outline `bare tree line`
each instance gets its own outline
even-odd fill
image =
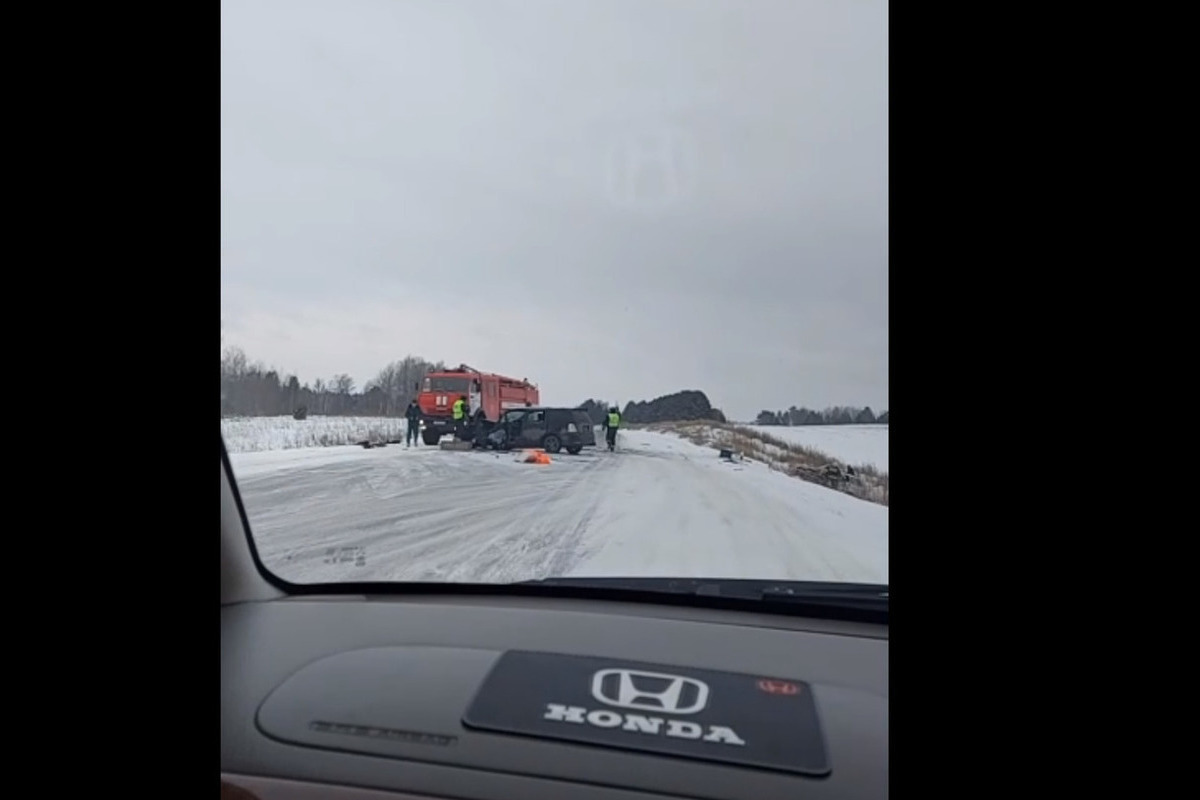
[[[359,390],[350,375],[341,373],[302,384],[296,375],[283,373],[260,362],[251,362],[239,347],[226,347],[221,353],[221,416],[273,416],[294,414],[301,409],[316,415],[377,416],[401,416],[410,400],[416,397],[415,385],[429,372],[446,368],[443,362],[433,362],[411,355],[387,364]]]
[[[386,365],[359,390],[349,374],[341,373],[302,384],[294,374],[284,374],[257,361],[251,362],[240,348],[232,346],[223,349],[221,363],[221,417],[291,415],[302,409],[308,414],[325,415],[401,417],[409,402],[416,397],[416,385],[430,372],[447,368],[443,361],[431,362],[421,357],[408,355]],[[704,393],[695,390],[675,393],[647,402],[627,402],[622,412],[622,418],[631,423],[691,419],[725,419],[719,410],[713,409]],[[877,416],[870,408],[835,407],[819,411],[793,407],[785,411],[761,411],[755,422],[760,425],[824,425],[888,423],[888,411]],[[609,403],[589,398],[580,405],[598,424],[606,416]]]

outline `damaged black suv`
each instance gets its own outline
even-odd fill
[[[583,447],[594,447],[596,443],[594,424],[587,412],[579,409],[552,407],[527,407],[506,411],[486,438],[484,445],[490,449],[508,450],[525,447],[539,447],[550,453],[557,453],[563,449],[573,455],[580,453]]]

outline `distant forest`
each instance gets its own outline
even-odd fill
[[[344,373],[302,384],[297,377],[249,360],[240,348],[228,347],[221,352],[221,417],[296,415],[301,409],[308,414],[330,416],[402,416],[407,405],[416,395],[415,387],[427,373],[447,368],[444,362],[431,362],[416,356],[408,356],[386,365],[362,387],[357,387],[353,379]],[[630,401],[624,405],[590,398],[579,405],[597,424],[603,420],[609,407],[615,404],[622,409],[622,420],[632,424],[703,419],[726,422],[725,414],[713,407],[703,391],[687,390],[644,401]],[[794,407],[786,411],[762,411],[754,422],[761,425],[811,425],[887,423],[887,411],[876,417],[870,408],[859,409],[838,407],[817,411]]]
[[[870,407],[859,408],[849,407],[833,407],[818,411],[794,406],[785,411],[761,411],[755,419],[755,424],[765,426],[835,425],[856,424],[888,424],[889,412],[885,410],[877,417]]]
[[[635,424],[690,420],[708,420],[728,422],[722,411],[712,407],[704,391],[689,390],[663,396],[653,400],[627,403],[622,410],[623,420]],[[752,424],[772,426],[870,424],[888,424],[888,411],[876,416],[871,408],[833,407],[820,411],[793,407],[786,411],[761,411]],[[580,407],[588,410],[594,420],[601,421],[611,404],[596,400],[588,400]]]

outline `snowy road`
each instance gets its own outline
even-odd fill
[[[770,471],[760,465],[722,463],[715,452],[667,435],[623,430],[617,454],[588,449],[578,456],[561,454],[548,466],[516,464],[514,455],[392,446],[383,449],[333,448],[231,455],[260,555],[266,566],[288,581],[512,581],[554,576],[639,576],[784,578],[887,582],[888,575],[888,509]]]

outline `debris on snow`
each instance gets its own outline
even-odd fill
[[[521,451],[515,461],[519,463],[540,464],[544,465],[553,463],[550,457],[544,450],[538,449],[529,449]]]

